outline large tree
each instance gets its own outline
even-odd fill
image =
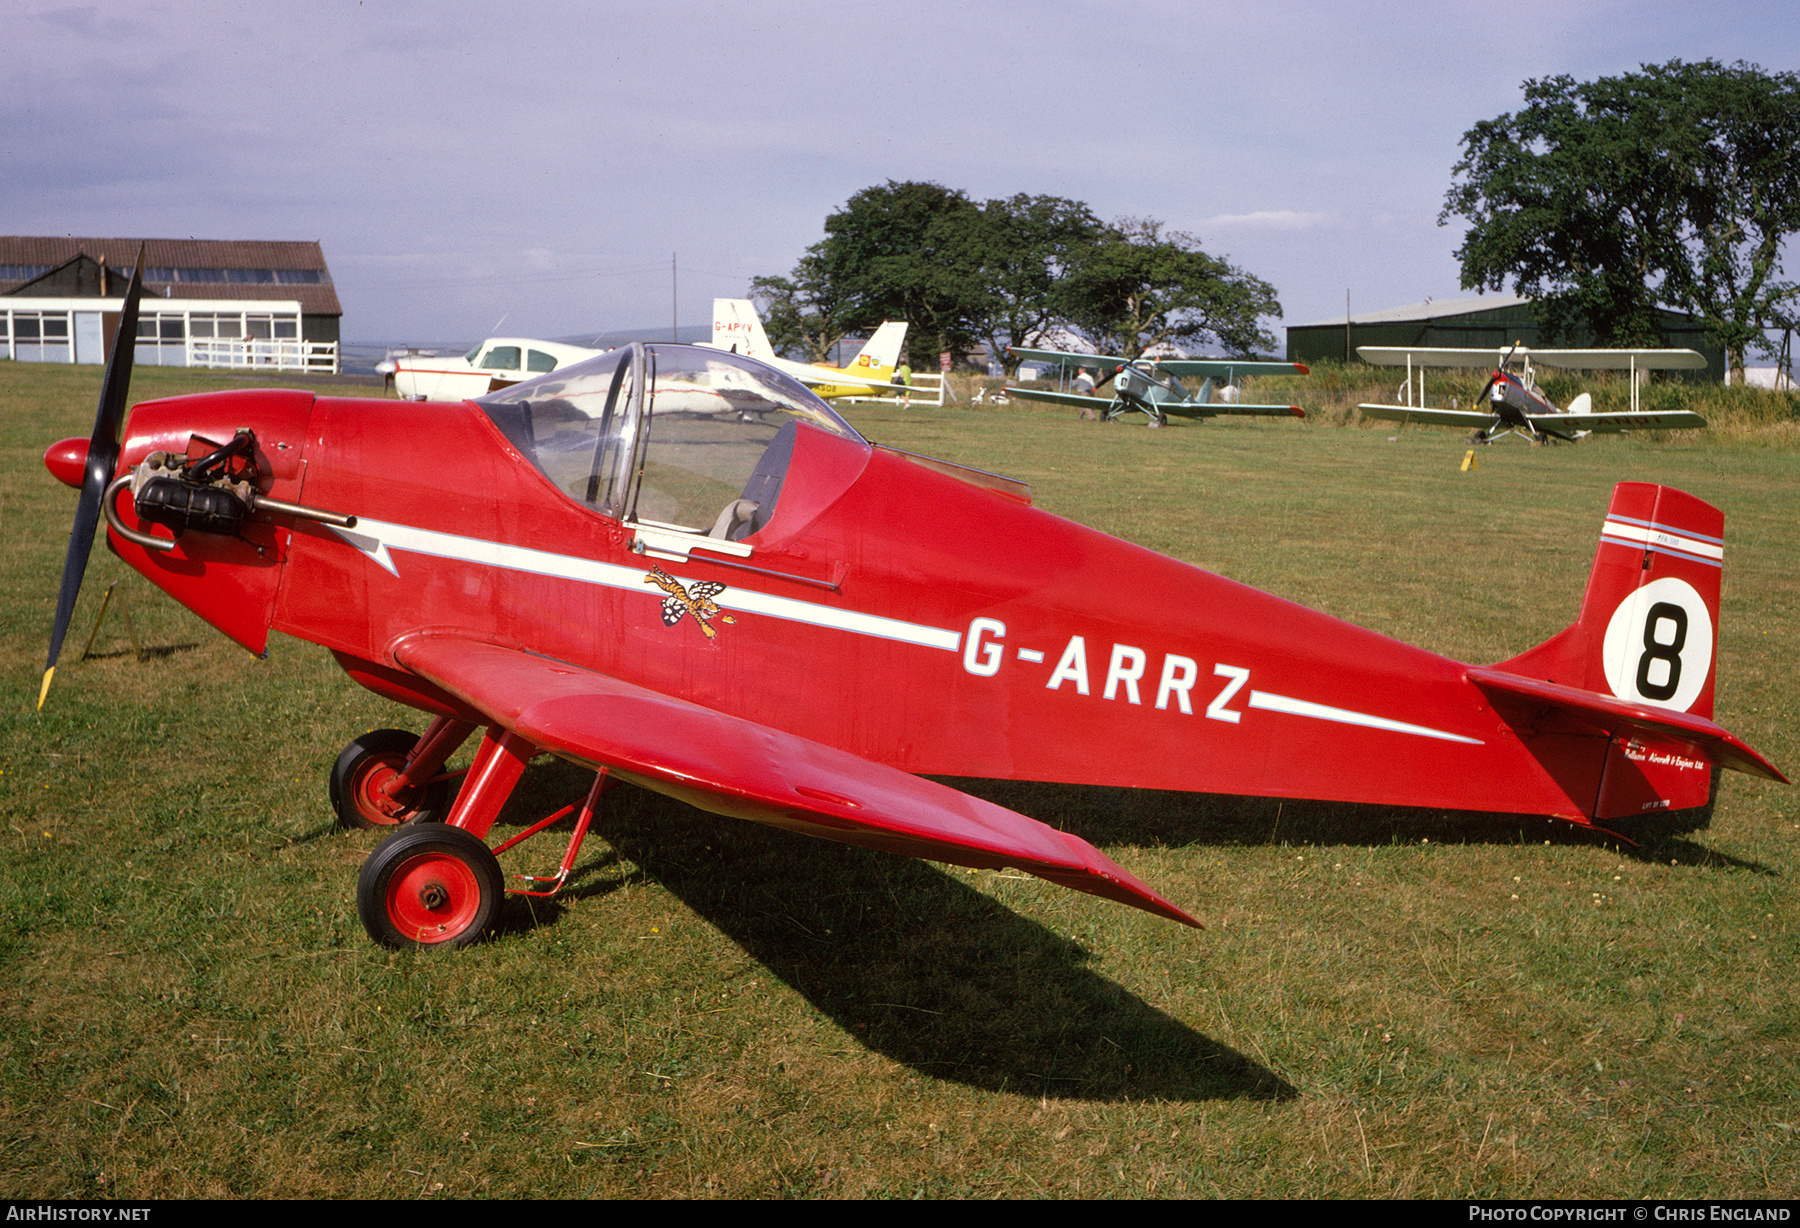
[[[974,323],[983,310],[983,292],[977,270],[981,261],[981,209],[963,193],[932,183],[892,182],[862,190],[825,220],[826,238],[808,250],[806,259],[844,304],[845,319],[855,330],[870,331],[886,320],[907,320],[909,351],[923,360],[941,351],[960,352],[969,348],[976,335]]]
[[[751,283],[750,294],[764,322],[771,346],[778,353],[803,355],[806,362],[825,363],[833,346],[856,329],[854,305],[822,270],[816,255],[802,257],[789,277],[757,276]]]
[[[1132,358],[1165,341],[1201,345],[1216,341],[1236,356],[1272,349],[1276,339],[1261,324],[1262,317],[1281,315],[1272,285],[1203,251],[1194,236],[1164,229],[1162,222],[1146,219],[1125,219],[1107,229],[1094,243],[1075,255],[1056,295],[1063,321],[1086,337],[1097,352]]]
[[[1524,83],[1525,108],[1469,129],[1439,223],[1461,216],[1471,224],[1458,251],[1464,287],[1501,289],[1510,280],[1518,293],[1536,298],[1541,321],[1553,336],[1585,321],[1603,345],[1659,345],[1658,303],[1698,314],[1740,368],[1746,345],[1763,345],[1764,328],[1789,325],[1800,289],[1781,278],[1781,244],[1800,228],[1800,81],[1791,73],[1769,75],[1753,65],[1675,62],[1581,84],[1566,75]]]
[[[1197,240],[1145,219],[1103,225],[1083,202],[1023,194],[976,204],[963,193],[930,183],[891,182],[859,192],[825,220],[826,238],[810,248],[789,277],[757,277],[751,290],[766,310],[774,344],[819,353],[846,332],[871,330],[887,319],[909,321],[909,351],[925,362],[941,352],[964,353],[979,339],[1010,369],[1014,366],[1006,347],[1030,342],[1052,325],[1067,325],[1085,336],[1097,352],[1133,356],[1165,340],[1201,344],[1216,340],[1234,353],[1249,353],[1275,345],[1260,318],[1281,313],[1270,285],[1202,251]]]
[[[982,223],[977,232],[978,254],[973,271],[980,284],[979,309],[972,321],[975,331],[1010,375],[1018,364],[1008,351],[1011,346],[1028,344],[1062,317],[1064,306],[1063,283],[1080,260],[1108,233],[1086,204],[1057,197],[1020,194],[1007,199],[986,201],[981,207]]]

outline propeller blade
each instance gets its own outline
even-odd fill
[[[145,256],[142,245],[124,301],[112,351],[104,377],[94,427],[87,453],[83,484],[69,540],[47,662],[37,706],[40,711],[46,699],[84,575],[101,511],[101,500],[120,452],[119,427],[128,394],[134,356]]]

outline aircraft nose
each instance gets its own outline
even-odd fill
[[[52,445],[44,454],[44,463],[51,474],[68,486],[79,489],[83,486],[89,445],[89,439],[77,437],[60,441]]]

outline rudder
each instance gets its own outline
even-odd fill
[[[1522,680],[1538,680],[1595,694],[1594,701],[1565,696],[1563,712],[1602,718],[1612,732],[1588,813],[1596,821],[1608,821],[1658,810],[1705,806],[1714,764],[1774,772],[1752,752],[1746,765],[1708,729],[1713,713],[1720,595],[1724,548],[1722,511],[1672,487],[1623,482],[1614,489],[1577,622],[1543,644],[1492,668],[1495,684],[1523,692],[1525,683],[1504,683],[1501,672]],[[1631,707],[1658,709],[1692,718],[1622,719],[1616,714]]]
[[[1495,668],[1632,701],[1712,718],[1719,604],[1724,548],[1722,511],[1683,491],[1646,483],[1619,483],[1608,508],[1577,622],[1555,637]]]

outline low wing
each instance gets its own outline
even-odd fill
[[[1008,386],[1004,389],[1009,396],[1058,404],[1074,406],[1078,408],[1092,408],[1100,412],[1110,409],[1115,400],[1111,397],[1101,397]]]
[[[1364,403],[1357,407],[1365,416],[1409,422],[1460,427],[1482,427],[1494,422],[1495,414],[1488,412],[1399,406]]]
[[[1699,429],[1708,426],[1707,420],[1699,414],[1687,411],[1655,412],[1632,412],[1627,411],[1555,415],[1555,421],[1593,432],[1615,432],[1633,430]]]
[[[873,390],[888,390],[904,392],[919,392],[920,388],[857,375],[849,370],[816,367],[803,374],[799,368],[793,371],[797,378],[810,387],[858,387]]]
[[[1703,416],[1688,411],[1624,412],[1528,414],[1530,421],[1562,429],[1603,433],[1636,430],[1699,429],[1709,425]],[[1407,422],[1458,427],[1481,427],[1494,422],[1495,415],[1490,412],[1363,403],[1357,407],[1365,416]]]
[[[1304,410],[1299,405],[1264,405],[1212,401],[1208,402],[1159,402],[1156,407],[1166,415],[1190,418],[1209,418],[1217,416],[1284,416],[1305,418]]]
[[[1499,367],[1510,355],[1516,359],[1529,358],[1534,366],[1584,370],[1607,369],[1703,369],[1706,365],[1706,357],[1689,349],[1538,349],[1503,346],[1484,348],[1402,347],[1357,346],[1358,357],[1373,365],[1402,366],[1455,367]]]
[[[522,650],[448,636],[410,637],[395,650],[399,662],[545,751],[593,766],[605,765],[627,780],[703,809],[831,840],[979,868],[1011,866],[1059,884],[1131,905],[1197,927],[1199,923],[1080,839],[983,800],[830,747]]]
[[[1257,405],[1217,401],[1205,402],[1160,401],[1154,407],[1166,415],[1197,419],[1219,416],[1278,416],[1305,417],[1303,409],[1296,405]],[[1007,386],[1006,391],[1009,396],[1092,409],[1101,413],[1111,411],[1117,399]]]

